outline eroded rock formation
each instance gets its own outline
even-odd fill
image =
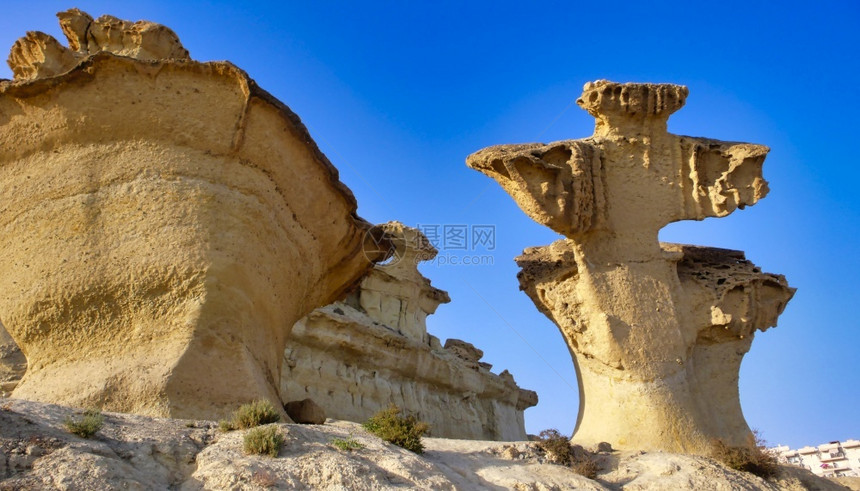
[[[397,249],[391,263],[374,267],[347,299],[316,310],[296,324],[284,356],[281,396],[285,402],[309,398],[321,406],[330,418],[361,422],[392,403],[411,411],[430,424],[432,436],[465,439],[506,440],[525,440],[523,410],[538,403],[534,391],[520,389],[509,372],[490,373],[491,365],[479,361],[484,353],[465,341],[449,339],[443,348],[438,338],[427,333],[426,319],[440,304],[449,302],[448,294],[434,287],[417,269],[418,262],[432,259],[437,251],[418,230],[392,221],[382,227]]]
[[[507,145],[487,148],[468,157],[467,164],[497,180],[530,217],[567,237],[548,246],[528,249],[516,260],[523,269],[519,276],[521,288],[560,329],[572,353],[580,385],[580,405],[574,440],[586,444],[606,441],[619,448],[709,453],[711,439],[718,438],[731,445],[747,445],[751,437],[738,400],[738,369],[756,331],[776,325],[777,318],[794,293],[781,275],[763,273],[736,251],[658,243],[658,230],[673,221],[725,216],[764,197],[768,188],[760,172],[768,147],[673,135],[667,132],[667,117],[684,105],[688,88],[669,84],[623,84],[599,81],[587,84],[578,103],[597,119],[593,137],[549,144]]]
[[[356,201],[294,113],[259,87],[244,72],[227,62],[192,62],[174,33],[165,27],[146,22],[130,23],[106,16],[96,20],[77,10],[58,14],[70,46],[66,48],[46,34],[31,33],[14,44],[9,60],[16,80],[0,82],[0,266],[0,318],[29,361],[29,370],[12,395],[20,398],[160,416],[217,418],[249,399],[265,397],[275,401],[285,346],[292,325],[307,313],[338,298],[372,266],[361,250],[369,224],[356,216]]]

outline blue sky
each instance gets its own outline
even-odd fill
[[[540,404],[526,412],[526,429],[533,434],[549,426],[570,433],[578,406],[574,368],[559,332],[518,289],[514,259],[525,247],[548,244],[559,236],[528,219],[496,183],[463,165],[467,155],[488,145],[589,137],[594,119],[572,104],[585,82],[597,79],[681,83],[691,89],[687,105],[669,120],[673,133],[765,144],[773,148],[763,167],[772,191],[763,202],[726,218],[674,224],[661,231],[662,240],[739,249],[766,271],[784,274],[798,291],[775,329],[758,334],[741,368],[740,392],[746,420],[770,442],[798,446],[859,437],[857,366],[860,355],[858,268],[860,201],[855,196],[860,173],[855,152],[860,36],[860,3],[730,2],[591,2],[585,3],[427,2],[334,3],[318,2],[206,2],[10,1],[0,19],[0,46],[8,47],[27,30],[41,30],[62,38],[53,13],[75,5],[95,16],[107,13],[130,20],[149,19],[172,27],[197,61],[229,60],[247,71],[258,83],[296,111],[357,196],[360,215],[375,223],[396,219],[410,225],[495,225],[496,243],[491,265],[425,265],[421,270],[453,298],[429,320],[430,331],[443,339],[454,336],[475,343],[498,372],[507,367],[522,386],[538,391]],[[0,77],[12,77],[4,66]]]

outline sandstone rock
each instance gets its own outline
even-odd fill
[[[496,375],[489,372],[489,365],[479,361],[483,353],[468,342],[448,339],[443,350],[437,337],[427,334],[426,317],[434,312],[440,303],[449,301],[447,293],[434,287],[417,269],[419,261],[432,259],[436,252],[420,231],[397,223],[390,223],[383,226],[397,250],[391,263],[376,266],[346,300],[316,310],[295,325],[290,346],[285,350],[281,391],[283,401],[310,398],[325,409],[327,416],[338,419],[361,422],[393,403],[413,413],[430,424],[432,436],[468,439],[521,440],[525,438],[523,410],[537,404],[537,393],[519,388],[509,372]]]
[[[284,407],[288,415],[295,422],[301,424],[324,424],[326,420],[326,415],[324,410],[311,399],[304,399],[300,401],[292,401],[285,404]]]
[[[450,299],[447,293],[432,286],[430,280],[426,278],[418,271],[417,266],[420,262],[431,260],[437,255],[437,251],[419,230],[406,226],[399,222],[394,221],[378,226],[393,246],[393,256],[391,261],[374,269],[362,280],[360,289],[356,294],[358,302],[356,306],[381,323],[394,329],[411,339],[421,342],[427,342],[426,317],[434,313],[440,304],[449,303]]]
[[[94,21],[88,14],[77,9],[71,9],[57,14],[62,30],[68,41],[69,48],[64,47],[52,37],[40,32],[29,32],[13,45],[8,59],[8,63],[16,80],[29,80],[60,75],[72,69],[87,57],[102,51],[142,60],[190,60],[188,51],[183,47],[175,33],[167,27],[147,21],[127,22],[105,14]]]
[[[59,14],[71,47],[64,51],[44,35],[29,35],[14,46],[9,60],[17,79],[0,83],[0,186],[4,199],[0,214],[0,318],[29,361],[29,369],[14,393],[15,397],[143,414],[221,418],[244,402],[262,397],[278,402],[277,386],[291,325],[313,309],[337,299],[372,266],[361,250],[370,224],[356,216],[356,201],[294,113],[255,84],[244,72],[227,62],[192,62],[170,29],[144,22],[131,24],[107,16],[94,21],[78,10]]]
[[[27,363],[26,359],[15,342],[0,322],[0,394],[11,392],[15,388],[26,371]]]
[[[444,348],[462,360],[469,362],[478,362],[483,356],[483,351],[476,348],[473,344],[458,339],[448,338],[445,343]]]
[[[712,438],[720,438],[730,445],[748,445],[752,438],[739,406],[737,380],[741,358],[749,349],[754,333],[772,327],[794,292],[783,276],[763,273],[739,252],[659,243],[657,237],[660,228],[674,221],[725,215],[756,202],[768,192],[760,169],[768,150],[765,146],[672,135],[665,130],[669,115],[684,105],[687,87],[665,84],[622,84],[600,81],[587,84],[578,103],[597,119],[593,136],[582,140],[491,147],[469,156],[467,164],[497,180],[529,216],[567,237],[548,246],[527,249],[517,261],[522,268],[519,284],[539,309],[558,325],[574,357],[580,388],[580,405],[574,440],[589,446],[605,440],[620,449],[647,449],[708,454]]]

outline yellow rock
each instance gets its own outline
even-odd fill
[[[247,400],[265,397],[275,402],[283,354],[293,323],[315,308],[335,300],[373,265],[361,251],[368,223],[356,216],[356,201],[294,113],[259,87],[241,70],[227,62],[201,63],[190,60],[172,30],[150,23],[130,23],[106,16],[95,21],[78,10],[58,14],[71,46],[65,49],[46,35],[29,35],[16,43],[9,58],[16,80],[0,82],[0,271],[0,318],[29,361],[29,368],[13,397],[159,416],[217,419]]]
[[[568,238],[548,246],[527,249],[517,261],[522,268],[519,284],[542,312],[558,325],[572,353],[580,385],[580,403],[574,441],[588,445],[605,441],[618,448],[709,454],[712,439],[720,438],[730,445],[747,445],[752,439],[738,400],[738,369],[756,331],[772,327],[794,292],[781,275],[761,273],[741,252],[658,243],[658,230],[673,221],[725,216],[764,197],[768,189],[760,168],[769,149],[765,146],[672,135],[666,131],[668,116],[683,106],[688,88],[669,84],[623,84],[599,81],[587,84],[578,103],[596,118],[595,133],[589,138],[548,144],[508,145],[487,148],[468,157],[467,164],[497,180],[529,216]]]

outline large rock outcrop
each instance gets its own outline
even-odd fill
[[[669,84],[622,84],[600,81],[587,84],[578,103],[597,119],[593,137],[549,144],[508,145],[487,148],[468,157],[467,164],[497,180],[531,218],[568,237],[549,246],[527,249],[517,261],[522,268],[519,284],[539,309],[558,325],[573,355],[580,386],[580,405],[574,440],[586,444],[607,441],[617,448],[709,453],[712,439],[721,439],[730,445],[746,445],[752,439],[738,400],[738,369],[756,331],[776,325],[777,318],[794,293],[783,276],[763,273],[736,251],[658,243],[658,230],[673,221],[725,216],[764,197],[768,188],[760,172],[768,147],[673,135],[667,132],[667,118],[684,104],[688,88]]]
[[[392,261],[385,265],[377,265],[345,300],[316,310],[295,325],[290,344],[286,350],[280,394],[285,402],[308,398],[322,406],[328,416],[338,419],[363,422],[377,411],[393,403],[414,413],[430,424],[432,436],[464,439],[521,440],[526,438],[522,411],[538,402],[534,391],[520,389],[506,370],[499,376],[490,372],[491,365],[479,361],[483,353],[467,342],[449,339],[443,348],[437,338],[427,333],[426,319],[440,304],[449,302],[448,294],[434,287],[417,269],[418,262],[432,259],[437,252],[419,230],[393,222],[380,226],[396,248]]]
[[[13,397],[151,415],[217,418],[249,399],[264,397],[276,401],[283,354],[292,325],[307,313],[338,298],[372,266],[361,250],[369,224],[356,216],[356,201],[293,111],[258,87],[243,71],[228,62],[192,62],[172,30],[147,22],[129,23],[107,16],[95,20],[77,9],[58,14],[69,48],[43,33],[29,33],[15,44],[8,60],[16,79],[0,82],[0,228],[0,318],[29,361],[29,368]]]

